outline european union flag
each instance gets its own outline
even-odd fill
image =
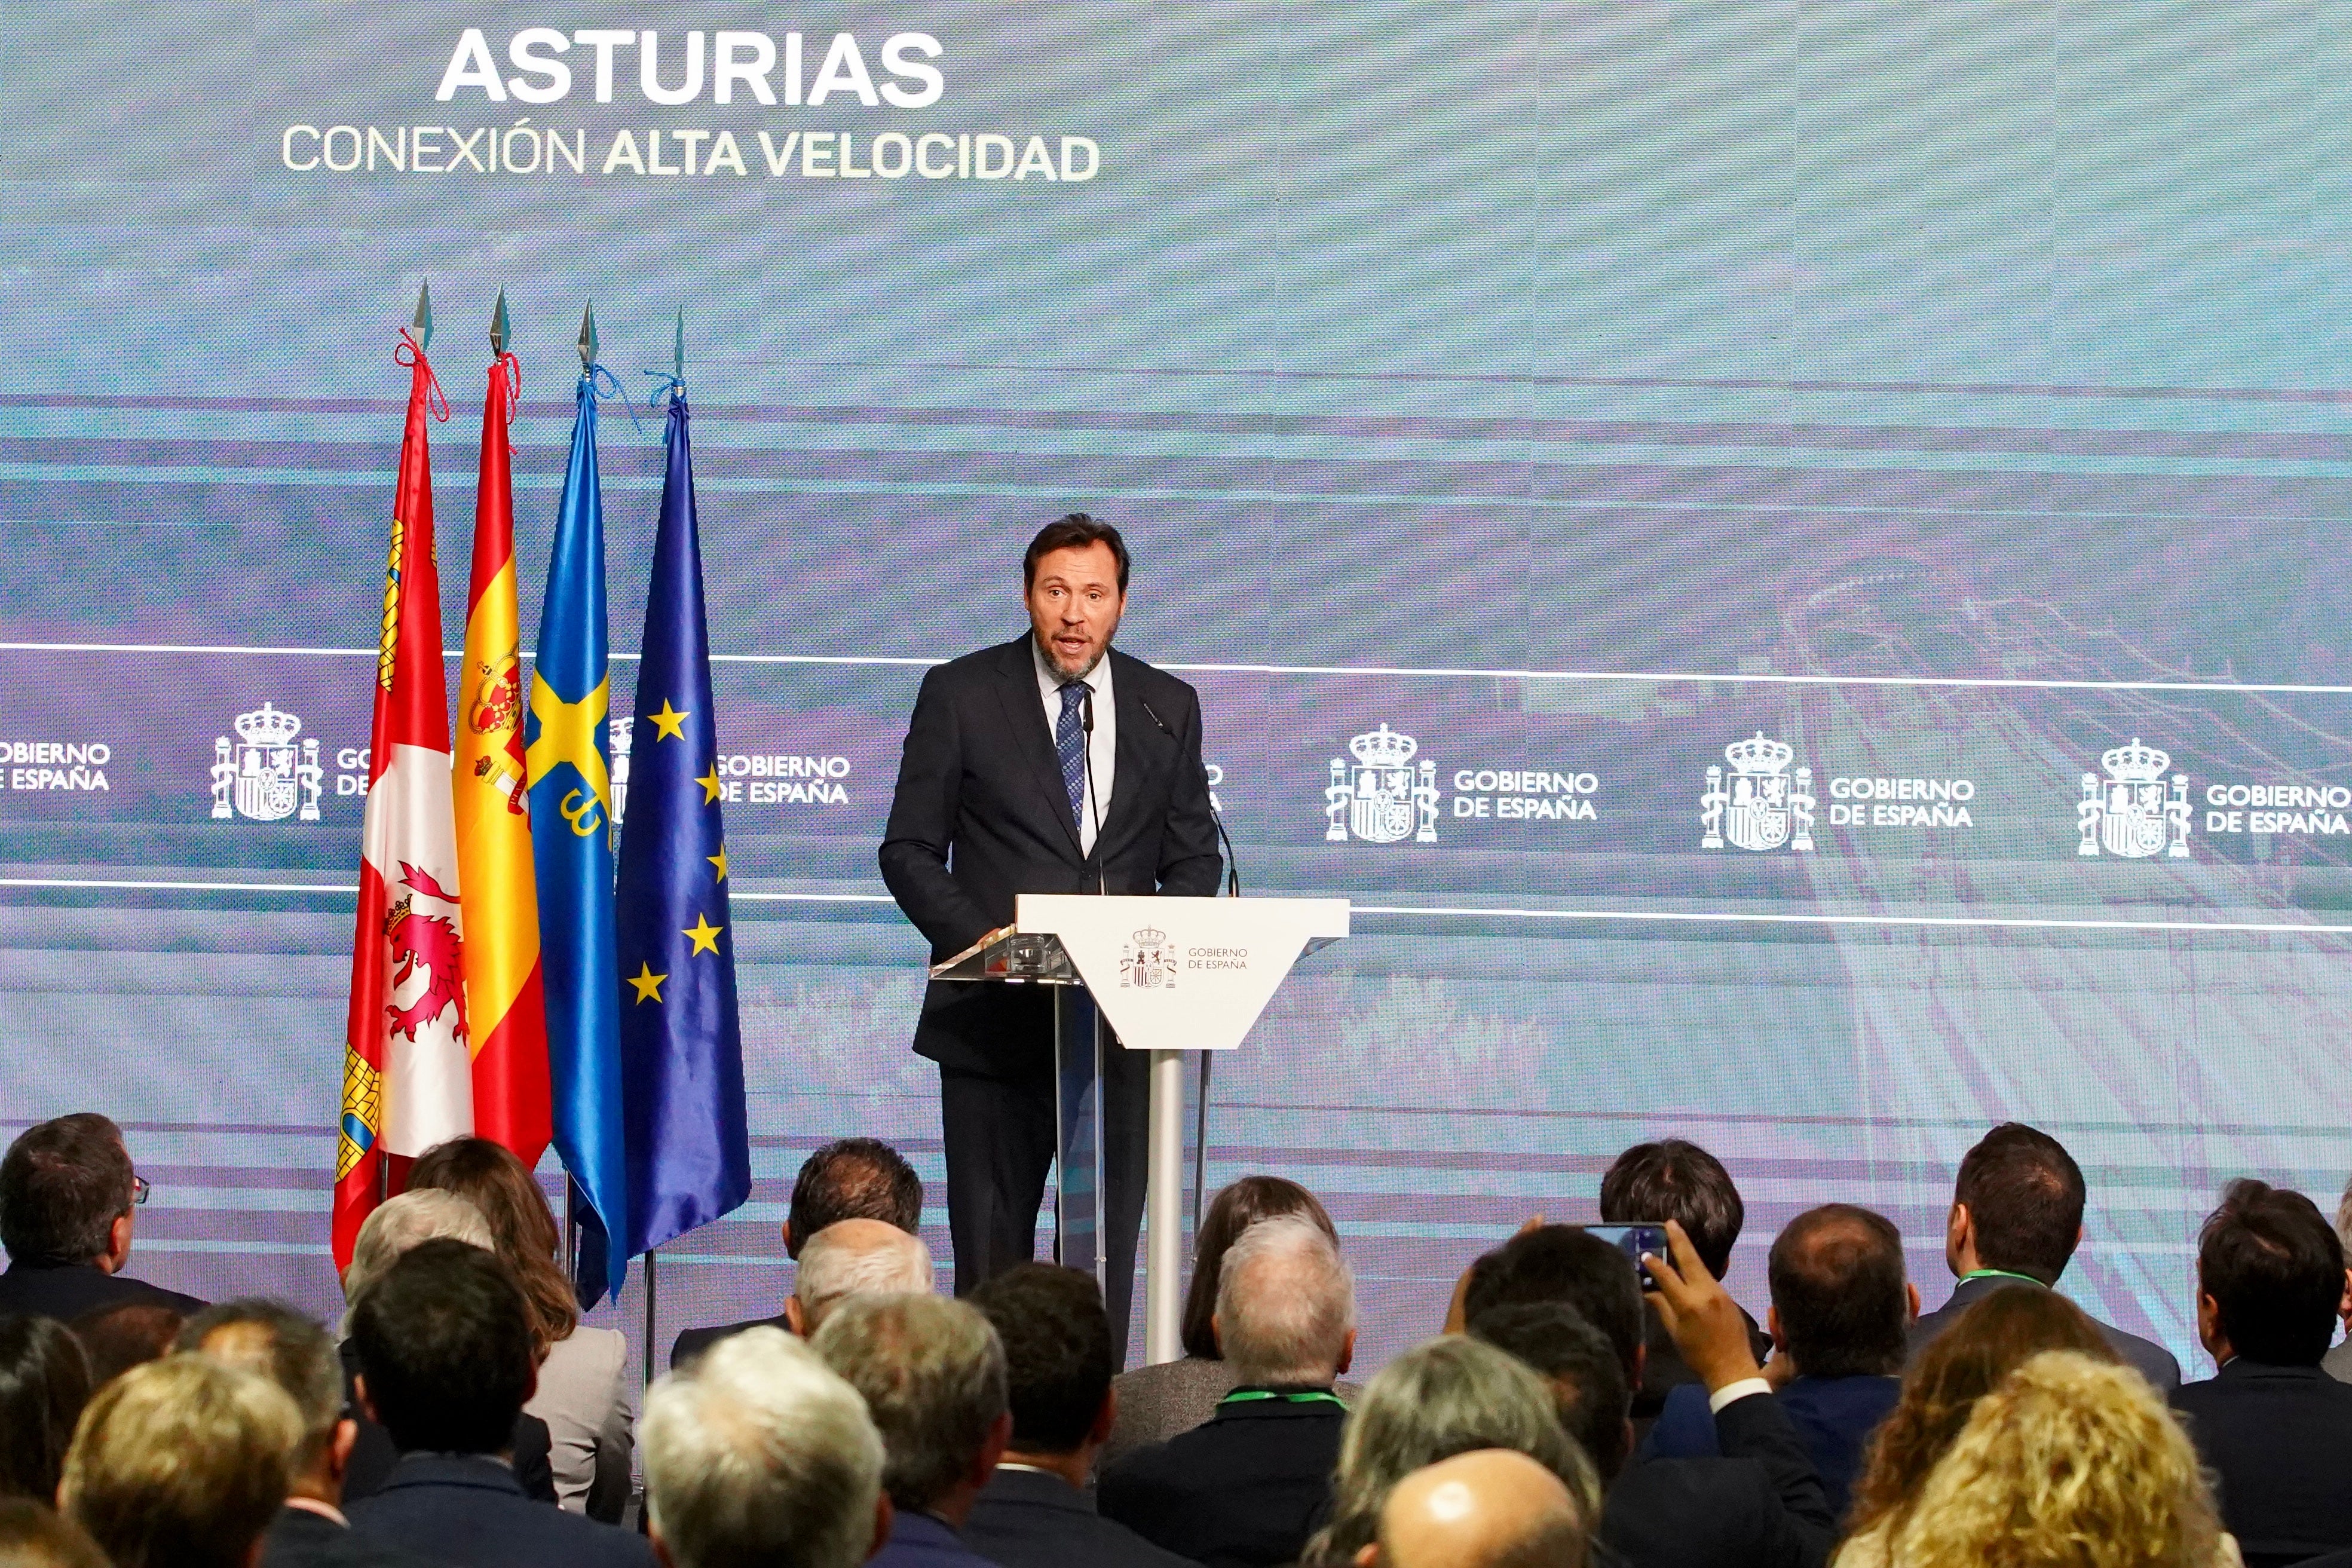
[[[621,1048],[628,1175],[629,1251],[643,1252],[719,1217],[747,1201],[751,1188],[748,1130],[718,755],[686,399],[675,384],[668,403],[666,468],[632,730],[632,772],[620,853],[617,893]]]
[[[628,1236],[614,951],[607,638],[602,506],[595,443],[596,410],[593,377],[583,373],[535,656],[526,735],[554,1142],[573,1183],[573,1217],[583,1229],[574,1282],[585,1305],[623,1284],[631,1249],[609,1242]]]

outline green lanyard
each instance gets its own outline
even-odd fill
[[[1220,1408],[1229,1405],[1275,1401],[1298,1405],[1328,1404],[1346,1410],[1345,1403],[1334,1394],[1327,1391],[1276,1392],[1270,1390],[1244,1390],[1226,1394],[1218,1403]]]
[[[2019,1272],[1992,1268],[1978,1268],[1961,1276],[1957,1284],[1964,1284],[1981,1279],[2011,1279],[2048,1289],[2044,1281]]]

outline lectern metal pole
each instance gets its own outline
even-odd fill
[[[1154,1050],[1150,1055],[1145,1344],[1147,1364],[1172,1362],[1181,1357],[1182,1234],[1183,1058],[1177,1050]]]

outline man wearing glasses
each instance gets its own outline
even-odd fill
[[[135,1304],[164,1307],[186,1316],[203,1309],[204,1301],[121,1276],[131,1247],[135,1207],[147,1200],[150,1184],[135,1173],[118,1126],[102,1115],[84,1111],[37,1124],[17,1137],[0,1159],[0,1242],[10,1263],[0,1278],[0,1313],[37,1315],[69,1321],[87,1313]]]

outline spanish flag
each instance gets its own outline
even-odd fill
[[[509,432],[519,397],[519,363],[506,349],[507,312],[501,292],[491,331],[493,351],[482,430],[468,613],[460,675],[453,790],[457,863],[467,899],[465,963],[475,1132],[506,1145],[528,1165],[536,1166],[551,1138],[550,1083],[526,757]]]

